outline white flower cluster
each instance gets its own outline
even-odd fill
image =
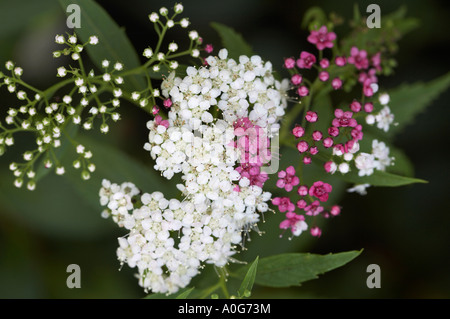
[[[390,98],[388,94],[384,93],[379,96],[379,100],[380,104],[385,106],[376,114],[370,114],[366,116],[366,123],[370,125],[374,125],[376,122],[377,128],[378,128],[387,132],[394,121],[394,114],[392,114],[390,109],[388,105]]]
[[[212,263],[217,266],[223,266],[228,262],[228,258],[234,254],[235,245],[241,241],[241,230],[233,219],[232,214],[225,214],[217,209],[213,210],[208,214],[202,214],[196,211],[194,202],[188,201],[181,202],[176,199],[166,200],[161,192],[145,193],[141,195],[136,186],[130,183],[123,183],[122,185],[112,184],[104,179],[100,193],[100,202],[109,209],[103,212],[104,217],[112,216],[113,220],[120,226],[130,231],[126,237],[119,238],[118,258],[121,263],[126,263],[132,268],[138,267],[139,283],[146,291],[150,290],[156,293],[173,293],[189,284],[191,278],[198,273],[202,262]],[[140,208],[133,204],[133,200],[141,203]],[[232,210],[233,203],[226,208]],[[270,198],[270,193],[265,195]]]
[[[372,142],[372,153],[360,152],[360,147],[359,143],[355,142],[352,148],[346,153],[344,153],[340,150],[336,148],[333,149],[333,155],[344,158],[344,162],[340,164],[331,163],[330,174],[338,171],[344,174],[348,173],[350,170],[350,163],[353,162],[358,170],[358,176],[369,176],[373,174],[375,170],[379,170],[384,171],[389,166],[393,164],[392,162],[394,158],[389,156],[390,151],[386,144],[375,139]]]
[[[226,48],[219,51],[218,58],[210,55],[206,60],[208,66],[197,69],[193,67],[187,67],[187,76],[183,79],[174,77],[173,73],[162,85],[163,96],[172,98],[174,112],[168,114],[173,116],[172,121],[177,119],[188,122],[187,127],[192,130],[196,130],[202,122],[209,124],[214,120],[208,111],[212,106],[220,109],[226,122],[231,123],[239,118],[248,117],[254,124],[264,128],[270,126],[271,132],[277,132],[279,128],[278,120],[285,114],[284,110],[287,104],[284,92],[288,89],[289,81],[285,80],[280,83],[272,75],[272,64],[268,62],[264,63],[259,56],[240,56],[239,63],[232,59],[227,59],[228,54]]]
[[[284,92],[288,81],[281,83],[274,79],[270,63],[264,63],[259,56],[246,57],[241,56],[238,63],[232,59],[227,59],[227,50],[219,51],[219,57],[210,57],[206,59],[208,66],[197,69],[191,66],[187,70],[187,76],[182,79],[172,74],[162,83],[161,90],[163,96],[173,102],[166,121],[158,117],[146,124],[149,129],[149,141],[144,147],[156,162],[155,169],[161,171],[163,176],[170,180],[177,173],[181,173],[184,184],[177,184],[185,199],[181,202],[175,199],[166,200],[161,193],[144,194],[135,202],[143,204],[139,208],[132,204],[133,196],[137,195],[135,187],[129,184],[117,185],[104,182],[100,195],[102,204],[107,206],[115,222],[131,231],[127,239],[120,239],[119,259],[132,267],[138,266],[140,283],[147,291],[172,293],[187,285],[192,277],[197,274],[202,263],[209,263],[219,267],[224,266],[236,251],[236,246],[242,239],[242,232],[254,227],[259,220],[259,214],[267,211],[270,194],[239,173],[237,169],[239,153],[233,142],[236,137],[234,133],[236,121],[246,117],[254,124],[274,134],[279,130],[278,122],[287,104]],[[213,115],[211,109],[221,110],[221,116]]]
[[[376,139],[372,141],[372,153],[367,153],[363,152],[359,153],[355,160],[355,167],[359,170],[358,175],[361,176],[369,176],[373,174],[375,170],[379,170],[384,171],[387,166],[391,165],[393,158],[389,156],[389,149],[384,142],[380,142]]]

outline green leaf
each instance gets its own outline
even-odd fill
[[[112,228],[112,223],[108,223],[100,217],[101,209],[98,199],[95,207],[89,205],[83,196],[81,196],[72,183],[66,179],[51,173],[46,179],[41,181],[33,192],[23,189],[18,189],[13,186],[13,175],[5,168],[0,171],[0,214],[27,226],[31,230],[39,234],[43,234],[50,238],[84,240],[92,240],[110,232]],[[97,187],[93,196],[98,195],[99,187]],[[82,180],[78,175],[77,180]]]
[[[255,283],[259,285],[271,287],[286,287],[299,285],[304,282],[309,280],[318,278],[319,275],[345,265],[359,255],[362,251],[350,251],[335,254],[321,255],[305,253],[291,253],[276,255],[260,259],[258,265],[258,271],[256,275]],[[236,276],[243,277],[249,267],[247,266],[237,270]]]
[[[358,170],[353,166],[348,174],[335,173],[335,175],[339,177],[343,180],[350,183],[358,184],[362,184],[367,183],[373,186],[379,186],[394,187],[417,183],[428,183],[426,180],[405,176],[395,174],[388,172],[376,170],[372,175],[368,176],[358,176]],[[320,153],[313,157],[313,161],[317,163],[324,163],[329,160],[330,157],[323,153]],[[396,156],[400,156],[400,159],[403,160],[410,165],[412,165],[406,161],[409,161],[406,156],[401,157],[403,154],[399,151],[394,154],[390,154]],[[408,166],[410,167],[406,169],[408,173],[412,166]]]
[[[187,299],[187,298],[194,289],[193,287],[191,288],[185,288],[180,291],[180,292],[172,294],[167,295],[165,294],[157,293],[148,295],[143,299]]]
[[[429,183],[426,181],[421,179],[403,176],[381,171],[375,171],[372,175],[360,177],[355,168],[348,173],[342,175],[342,179],[348,182],[356,184],[362,184],[367,183],[373,186],[383,186],[394,187],[417,183]]]
[[[80,6],[81,12],[81,28],[74,29],[83,42],[88,42],[90,36],[95,35],[99,38],[99,43],[94,46],[90,45],[86,46],[87,52],[96,66],[101,69],[101,62],[105,59],[115,62],[122,62],[126,71],[141,66],[138,56],[124,30],[118,26],[115,22],[102,7],[92,0],[79,0],[75,3]],[[124,87],[131,91],[144,89],[146,85],[145,78],[141,75],[131,75],[125,77]],[[67,6],[75,2],[72,0],[59,0],[64,11],[69,17],[72,12],[66,12]]]
[[[392,136],[403,130],[408,124],[412,124],[415,118],[419,113],[423,112],[428,105],[442,93],[450,87],[450,72],[442,76],[427,83],[419,82],[412,84],[406,84],[389,92],[390,97],[390,101],[389,105],[395,117],[395,122],[399,122],[397,126],[392,126],[388,132],[388,136]]]
[[[250,45],[243,39],[242,35],[238,33],[233,29],[229,27],[222,24],[216,22],[212,22],[211,26],[217,31],[221,38],[223,47],[228,50],[228,57],[236,60],[242,55],[250,56],[255,55]]]
[[[87,149],[92,150],[93,154],[92,162],[96,164],[96,171],[91,174],[91,179],[85,181],[80,178],[81,171],[72,169],[63,176],[69,179],[72,184],[81,195],[92,205],[100,210],[98,193],[101,186],[102,179],[107,179],[114,183],[120,184],[124,182],[131,182],[144,192],[161,191],[167,199],[173,197],[178,193],[174,183],[168,181],[162,177],[152,168],[150,154],[148,157],[148,166],[138,160],[127,154],[118,148],[95,139],[85,136],[76,137],[80,143],[86,146]]]
[[[406,154],[402,150],[391,145],[387,144],[390,149],[390,156],[394,157],[393,165],[386,168],[386,172],[407,177],[414,177],[414,165]]]
[[[256,258],[249,267],[238,292],[238,295],[241,297],[245,296],[246,292],[251,292],[255,279],[256,276],[259,257],[256,257]]]
[[[358,4],[356,3],[354,3],[353,10],[353,23],[356,25],[360,22],[361,18],[360,10]]]
[[[398,50],[396,42],[403,36],[419,26],[419,20],[415,18],[406,17],[406,8],[402,7],[396,11],[390,14],[381,17],[382,28],[367,28],[365,24],[366,17],[361,17],[357,4],[354,7],[354,14],[353,25],[354,29],[348,37],[342,39],[341,51],[344,55],[349,51],[352,46],[362,47],[366,49],[370,55],[374,54],[379,51],[381,47],[387,48],[387,51],[392,53]]]
[[[0,29],[0,39],[5,40],[3,39],[11,35],[16,35],[20,32],[28,27],[36,21],[50,12],[54,14],[58,8],[57,4],[52,0],[43,0],[39,1],[29,0],[23,0],[19,1],[0,1],[0,21],[2,21],[2,26]]]
[[[306,12],[303,17],[301,25],[301,28],[306,29],[312,30],[326,24],[327,20],[326,14],[325,13],[322,8],[318,7],[310,7]]]
[[[178,294],[175,299],[187,299],[187,298],[194,289],[194,287],[191,288],[186,290]]]

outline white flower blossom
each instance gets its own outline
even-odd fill
[[[366,184],[368,183],[364,184],[357,184],[352,187],[347,189],[347,192],[353,192],[357,193],[361,195],[366,195],[367,193],[367,188],[370,187],[370,184]]]
[[[97,36],[90,36],[89,41],[90,44],[93,45],[94,45],[98,44],[99,41]]]
[[[378,163],[375,159],[374,155],[362,152],[362,153],[357,154],[359,155],[355,158],[355,165],[358,169],[359,170],[358,175],[361,176],[369,176],[373,174],[374,170],[378,167]]]
[[[390,126],[393,122],[394,120],[394,116],[391,112],[390,108],[388,106],[384,106],[384,107],[376,116],[375,114],[375,119],[377,123],[377,127],[380,129],[384,130],[386,132],[388,131]]]

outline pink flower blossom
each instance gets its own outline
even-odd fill
[[[302,81],[302,76],[299,74],[294,74],[291,78],[291,82],[295,85],[299,85]]]
[[[333,161],[329,161],[324,164],[324,168],[327,173],[333,174],[335,173],[337,169],[337,165]]]
[[[321,71],[318,76],[320,81],[324,82],[328,80],[329,78],[329,73],[326,71]]]
[[[372,112],[374,108],[372,103],[370,102],[368,102],[364,104],[364,111],[368,113],[371,113]]]
[[[337,77],[332,80],[331,85],[333,88],[333,89],[337,90],[341,88],[342,86],[342,80],[338,77]]]
[[[376,71],[374,68],[370,68],[368,72],[361,72],[358,76],[358,82],[362,83],[363,85],[368,86],[373,83],[378,83],[378,79],[376,75]]]
[[[290,200],[288,197],[276,197],[272,199],[272,203],[275,205],[277,205],[280,212],[284,212],[289,211],[287,212],[292,212],[295,210],[295,206]]]
[[[318,120],[318,116],[316,112],[310,111],[309,110],[306,114],[305,118],[308,122],[312,123],[317,121]]]
[[[298,191],[297,192],[300,196],[304,196],[308,195],[308,187],[304,185],[302,185],[298,187]]]
[[[284,64],[285,68],[290,69],[294,68],[295,66],[295,59],[293,58],[286,58],[284,62]]]
[[[316,155],[319,151],[317,146],[314,146],[309,149],[309,153],[312,155]]]
[[[323,137],[323,135],[321,131],[316,130],[316,131],[313,132],[312,137],[314,141],[320,141]]]
[[[262,188],[264,184],[267,180],[268,179],[268,175],[266,172],[262,172],[259,164],[250,164],[248,162],[244,163],[241,163],[241,165],[235,169],[240,173],[242,179],[242,177],[244,177],[250,180],[250,185],[255,185]]]
[[[297,94],[301,97],[307,96],[309,94],[309,90],[306,86],[302,86],[297,89]]]
[[[152,108],[152,114],[154,115],[158,114],[160,110],[158,106],[156,105],[155,104]]]
[[[341,67],[345,65],[346,63],[347,62],[345,57],[343,56],[339,56],[335,58],[335,63],[336,65]]]
[[[323,181],[316,181],[309,189],[309,195],[318,198],[320,201],[324,202],[328,200],[329,194],[332,190],[332,186],[330,184],[322,182]]]
[[[319,63],[321,67],[321,68],[325,69],[329,67],[330,62],[329,61],[327,58],[322,58],[324,59],[321,59]]]
[[[378,72],[382,70],[381,65],[381,53],[379,52],[372,56],[371,60],[372,64]]]
[[[310,230],[310,234],[315,237],[320,237],[322,232],[320,228],[316,226],[316,227],[311,228]]]
[[[322,26],[319,30],[312,30],[310,34],[307,39],[310,43],[315,44],[318,50],[322,50],[326,48],[332,48],[334,44],[333,43],[333,42],[336,38],[336,34],[333,32],[328,32],[327,28],[326,26]]]
[[[361,125],[358,125],[351,131],[351,135],[353,139],[354,140],[359,141],[357,140],[362,140],[363,136],[362,127]]]
[[[297,138],[301,137],[303,136],[305,132],[304,128],[300,127],[302,126],[296,125],[292,131],[292,134]]]
[[[155,118],[155,121],[156,127],[160,125],[165,127],[168,128],[169,126],[169,121],[167,120],[162,120],[162,117],[159,115],[158,114]]]
[[[339,135],[339,129],[336,127],[333,126],[328,129],[328,134],[331,136],[335,137]]]
[[[348,58],[348,63],[353,64],[354,64],[357,69],[367,69],[369,66],[369,61],[367,57],[367,52],[364,50],[359,50],[357,47],[353,46],[350,51],[351,56],[349,57]]]
[[[239,127],[243,128],[245,130],[249,128],[255,127],[254,126],[254,124],[250,121],[248,117],[244,117],[237,120],[233,123],[235,130]]]
[[[291,229],[292,233],[294,236],[298,236],[304,231],[308,228],[303,215],[298,215],[292,212],[288,212],[290,213],[286,213],[286,219],[280,223],[279,227],[281,228],[279,229]]]
[[[311,164],[312,160],[311,157],[307,156],[306,155],[303,159],[303,163],[306,165],[307,165]]]
[[[305,141],[301,141],[297,144],[297,148],[300,153],[303,153],[307,151],[309,147],[308,143]]]
[[[330,213],[332,216],[336,216],[340,214],[341,210],[341,208],[339,206],[335,205],[331,207]]]
[[[346,127],[351,126],[349,127],[354,127],[358,124],[356,120],[352,118],[353,114],[353,113],[349,111],[345,112],[344,111],[340,109],[336,109],[335,112],[335,119],[333,119],[332,124],[335,127]]]
[[[295,170],[293,166],[286,167],[286,171],[282,170],[278,172],[278,176],[279,180],[277,181],[276,186],[280,188],[284,188],[287,192],[290,192],[293,188],[294,186],[298,185],[300,181],[298,177],[296,176],[295,175]]]
[[[205,51],[209,54],[213,52],[214,49],[212,44],[207,44],[205,47]]]
[[[370,85],[364,85],[363,88],[363,94],[368,97],[369,97],[373,96],[374,92],[372,86]]]
[[[359,102],[355,100],[356,101],[354,101],[350,104],[350,108],[352,111],[356,113],[361,111],[362,105],[361,107],[361,103],[359,103]]]
[[[299,209],[303,209],[307,206],[307,202],[303,199],[302,199],[297,202],[297,206]]]
[[[320,207],[320,202],[316,200],[315,201],[306,207],[305,206],[306,215],[311,216],[315,216],[321,213],[324,209],[321,205]]]
[[[332,146],[334,142],[332,138],[330,137],[328,137],[324,139],[323,142],[323,146],[326,148],[328,148]]]
[[[172,106],[172,102],[170,98],[169,99],[165,99],[163,102],[164,107],[166,108],[170,108]]]
[[[299,59],[297,59],[296,63],[299,68],[304,69],[310,69],[312,66],[316,61],[316,57],[312,54],[305,51],[302,51]]]

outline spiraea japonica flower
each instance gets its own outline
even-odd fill
[[[176,174],[181,174],[183,183],[177,186],[184,198],[183,202],[162,199],[162,194],[157,193],[159,203],[154,209],[150,208],[152,221],[138,221],[134,216],[143,210],[148,211],[146,206],[129,208],[129,196],[124,198],[117,185],[109,186],[111,182],[105,181],[100,194],[102,203],[108,207],[108,212],[118,224],[130,230],[127,242],[120,238],[122,244],[118,251],[119,259],[132,267],[137,267],[141,286],[154,292],[173,292],[187,285],[203,263],[209,263],[219,267],[224,266],[237,251],[236,246],[250,229],[255,228],[261,214],[267,211],[271,194],[262,189],[268,177],[263,168],[271,159],[270,140],[279,130],[279,121],[287,104],[285,95],[287,80],[280,82],[273,77],[271,62],[265,62],[258,56],[240,56],[238,61],[228,58],[227,49],[221,49],[217,57],[211,55],[205,59],[206,65],[198,68],[189,66],[183,79],[172,73],[161,83],[161,93],[166,101],[171,100],[167,121],[158,115],[146,124],[149,131],[149,141],[144,147],[155,161],[155,169],[161,171],[165,178],[170,179]],[[182,232],[179,242],[151,241],[152,237],[170,238],[170,232]],[[143,238],[138,248],[130,240],[135,235]],[[140,202],[144,204],[144,197],[155,197],[154,193],[142,195]],[[154,235],[149,235],[149,229],[162,229]],[[174,209],[160,202],[173,204]],[[166,258],[157,257],[156,250]],[[142,249],[152,248],[143,254]],[[162,218],[152,219],[159,214]],[[162,274],[162,266],[167,270]]]

